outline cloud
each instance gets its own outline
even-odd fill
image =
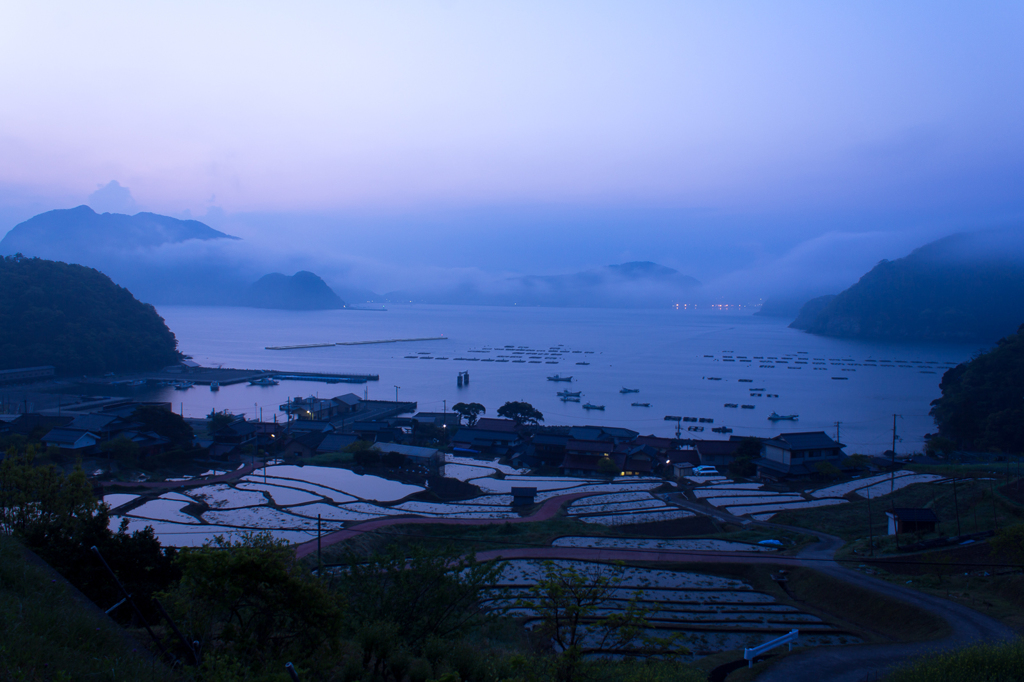
[[[88,205],[98,213],[113,213],[134,214],[139,209],[128,188],[120,185],[118,181],[112,180],[106,185],[101,186],[88,197]]]

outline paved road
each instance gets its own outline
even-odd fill
[[[841,566],[831,559],[844,542],[839,538],[797,527],[763,524],[767,526],[816,535],[820,542],[803,549],[796,558],[810,560],[803,563],[845,582],[913,605],[945,620],[953,631],[945,638],[920,643],[863,645],[806,649],[785,658],[756,678],[758,682],[857,682],[882,676],[892,668],[918,656],[956,648],[980,641],[995,641],[1012,638],[1016,633],[998,621],[959,604],[881,580]]]

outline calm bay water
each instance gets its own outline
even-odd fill
[[[162,388],[157,395],[196,418],[216,409],[270,418],[290,396],[332,396],[350,392],[380,400],[401,400],[417,401],[420,411],[439,411],[458,402],[481,402],[491,416],[507,400],[526,400],[545,413],[545,424],[598,424],[627,427],[648,435],[673,436],[676,423],[663,420],[666,415],[714,418],[714,426],[729,426],[736,435],[772,436],[782,432],[824,430],[835,437],[837,420],[848,453],[877,454],[891,448],[893,413],[897,417],[898,453],[920,450],[924,434],[934,430],[928,403],[940,395],[938,385],[944,370],[979,350],[978,346],[893,344],[817,337],[786,327],[786,321],[736,312],[525,308],[408,305],[390,307],[388,311],[287,311],[234,308],[165,306],[158,309],[179,340],[179,348],[204,366],[381,375],[379,381],[361,385],[284,381],[277,387],[226,386],[216,393],[200,386],[185,392]],[[270,351],[268,346],[447,336],[441,341]],[[563,403],[555,394],[561,390],[583,391],[582,403]],[[766,417],[772,412],[800,415],[798,422],[770,422]],[[457,388],[458,372],[470,371],[470,386]],[[573,376],[572,383],[554,383],[545,377],[556,374]],[[706,429],[692,437],[725,438]],[[588,412],[581,407],[587,401],[606,409]],[[723,407],[725,403],[755,406],[749,409]],[[622,387],[639,389],[639,393],[620,394]],[[634,402],[651,403],[650,408],[630,406]]]

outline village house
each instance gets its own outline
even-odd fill
[[[824,463],[838,467],[845,456],[842,450],[844,445],[833,440],[825,432],[786,433],[762,442],[761,457],[755,460],[759,479],[778,480],[785,478],[808,476],[820,473],[818,465]]]

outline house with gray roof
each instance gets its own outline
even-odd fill
[[[759,477],[772,480],[792,477],[809,476],[819,473],[819,464],[828,463],[837,467],[845,457],[843,451],[844,445],[833,440],[825,432],[816,432],[786,433],[762,442],[761,457],[755,460]]]

